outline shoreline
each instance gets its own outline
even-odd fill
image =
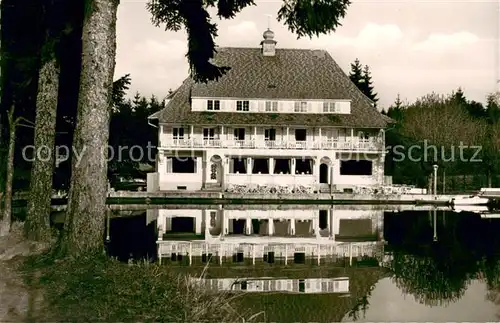
[[[260,205],[264,204],[291,205],[295,205],[299,204],[306,205],[424,205],[449,206],[451,198],[457,198],[469,196],[464,194],[427,195],[419,194],[387,195],[377,195],[342,193],[329,194],[325,193],[301,194],[260,194],[250,193],[242,194],[199,191],[201,192],[181,192],[177,191],[169,192],[151,192],[119,191],[108,193],[106,204],[111,205],[127,205],[131,204],[140,205],[170,205],[174,204],[199,205],[207,205],[211,204],[224,205]],[[17,193],[13,201],[13,206],[26,206],[28,196]],[[64,205],[68,202],[66,197],[54,197],[52,200],[52,205]]]

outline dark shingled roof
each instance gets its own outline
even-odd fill
[[[175,92],[165,109],[154,114],[150,118],[158,118],[160,123],[176,124],[263,125],[261,124],[278,125],[339,126],[373,128],[385,128],[390,121],[387,117],[378,112],[371,102],[350,80],[327,51],[321,50],[287,49],[276,49],[276,55],[272,57],[263,56],[260,48],[218,48],[213,62],[220,66],[228,66],[232,69],[217,81],[211,81],[206,84],[196,83],[189,77]],[[194,112],[190,110],[190,101],[192,97],[222,97],[256,99],[260,98],[287,99],[351,99],[351,114],[249,113],[223,112]]]

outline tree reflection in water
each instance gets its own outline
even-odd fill
[[[384,222],[385,232],[385,238],[388,242],[387,249],[391,251],[392,259],[385,264],[392,272],[392,277],[396,284],[404,293],[414,296],[415,300],[429,306],[444,306],[461,298],[473,279],[480,279],[486,282],[489,290],[488,299],[500,305],[500,259],[497,255],[500,250],[500,221],[482,220],[478,214],[464,213],[439,212],[436,216],[438,237],[437,241],[433,241],[434,229],[434,213],[428,216],[420,214],[412,216],[411,211],[397,214],[386,213]]]

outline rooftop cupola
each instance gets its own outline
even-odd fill
[[[275,56],[275,48],[277,43],[274,39],[274,32],[272,31],[268,28],[263,34],[264,41],[262,39],[261,44],[263,56]]]

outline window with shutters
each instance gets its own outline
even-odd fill
[[[337,106],[336,102],[323,102],[323,112],[326,113],[335,113],[337,112],[336,108]]]
[[[304,101],[296,101],[294,105],[294,112],[307,112],[308,110],[308,103]]]
[[[249,111],[249,101],[237,101],[236,107],[236,111],[240,111],[247,112]]]
[[[266,101],[265,104],[265,111],[268,112],[277,112],[278,110],[278,102],[276,101]]]
[[[207,110],[215,111],[220,110],[220,100],[207,100]]]

